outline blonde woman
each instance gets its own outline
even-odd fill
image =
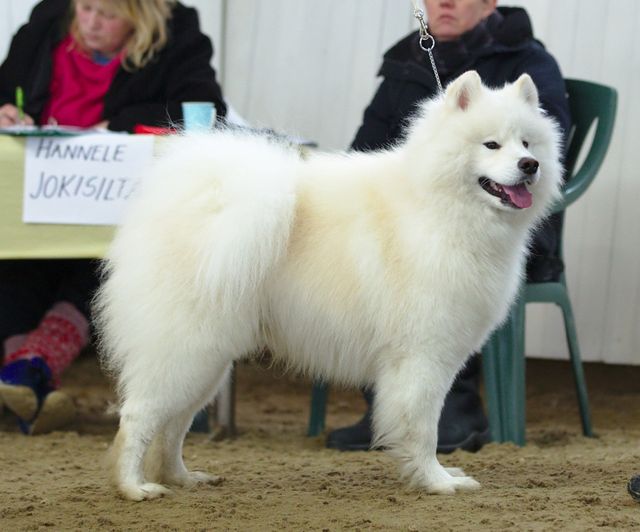
[[[173,0],[44,0],[33,9],[29,22],[20,29],[13,39],[7,59],[0,68],[0,127],[8,126],[19,121],[18,110],[15,106],[15,88],[21,85],[25,94],[25,122],[41,124],[51,123],[87,127],[99,125],[118,131],[132,131],[136,124],[165,125],[169,120],[181,121],[181,101],[214,101],[219,116],[224,116],[226,108],[210,62],[213,52],[211,41],[200,32],[197,12]]]
[[[22,119],[14,103],[16,86],[22,87],[25,95],[25,123],[50,123],[86,127],[99,125],[117,131],[132,131],[136,124],[159,125],[181,120],[181,101],[213,101],[219,116],[224,116],[226,108],[210,62],[213,52],[210,40],[200,32],[197,12],[173,0],[45,0],[34,8],[29,21],[13,38],[8,56],[0,68],[0,126],[12,125]],[[28,434],[50,431],[73,418],[73,404],[67,396],[56,390],[62,373],[89,342],[89,299],[97,284],[94,264],[88,260],[18,260],[0,262],[0,349],[4,358],[0,374],[0,401],[17,416],[21,429]]]

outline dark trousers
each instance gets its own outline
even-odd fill
[[[29,260],[0,260],[0,350],[4,350],[3,341],[10,336],[27,333],[37,327],[44,315],[56,302],[65,301],[72,303],[89,321],[91,298],[98,285],[97,261],[88,259],[31,259]]]
[[[564,211],[552,215],[545,219],[533,234],[526,266],[527,281],[532,282],[540,282],[557,281],[559,276],[564,270],[564,265],[559,256],[564,215]]]

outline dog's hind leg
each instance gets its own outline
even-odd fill
[[[423,356],[417,355],[401,356],[389,357],[393,361],[386,364],[376,382],[376,392],[374,410],[375,443],[388,448],[391,454],[401,461],[401,475],[408,479],[411,485],[423,487],[428,493],[451,494],[459,490],[468,490],[480,488],[479,483],[458,469],[445,469],[439,462],[436,456],[439,417],[445,398],[457,368],[452,367],[448,368],[443,364],[428,366]]]
[[[130,408],[128,413],[121,414],[120,427],[115,439],[113,451],[115,455],[114,472],[115,480],[119,490],[126,498],[137,501],[159,497],[169,493],[169,489],[160,484],[145,481],[143,469],[143,461],[148,448],[159,429],[162,419],[153,409],[149,408],[146,413],[141,409],[134,412]]]
[[[166,485],[186,487],[192,487],[198,484],[209,484],[216,485],[221,482],[222,477],[202,471],[189,471],[184,463],[182,454],[184,438],[191,424],[195,414],[201,408],[192,408],[178,415],[167,423],[152,445],[145,466],[148,478]]]
[[[230,377],[232,365],[230,364],[212,380],[211,387],[204,392],[203,396],[188,408],[170,419],[156,437],[149,451],[145,466],[148,477],[164,484],[186,487],[191,487],[198,484],[211,484],[215,485],[221,483],[222,477],[201,471],[189,471],[184,463],[182,451],[184,439],[192,422],[194,415],[212,400],[223,382]]]
[[[198,357],[184,353],[182,359],[191,361],[198,360],[203,363],[181,364],[179,368],[172,371],[161,370],[151,375],[136,370],[128,374],[124,387],[126,391],[121,411],[120,427],[115,444],[116,459],[115,466],[115,479],[119,490],[126,497],[133,500],[151,499],[170,493],[169,489],[157,482],[148,482],[145,476],[144,463],[153,440],[157,440],[155,453],[149,456],[151,469],[161,473],[154,475],[154,480],[163,479],[175,484],[190,485],[196,482],[215,482],[214,478],[201,473],[191,474],[184,467],[181,454],[183,440],[193,414],[211,398],[230,364],[230,359],[214,356]]]

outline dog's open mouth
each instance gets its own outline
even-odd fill
[[[524,182],[513,186],[502,185],[486,177],[480,177],[479,182],[480,186],[488,193],[500,199],[504,205],[508,205],[516,209],[522,209],[529,208],[532,204],[532,196]]]

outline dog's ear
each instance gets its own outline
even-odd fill
[[[480,77],[476,71],[468,71],[460,76],[447,87],[445,95],[445,99],[450,106],[465,111],[469,106],[480,93],[482,89],[482,85]]]
[[[539,106],[539,102],[538,91],[531,77],[527,74],[522,74],[516,81],[514,84],[518,94],[525,100],[525,102],[536,108]]]

